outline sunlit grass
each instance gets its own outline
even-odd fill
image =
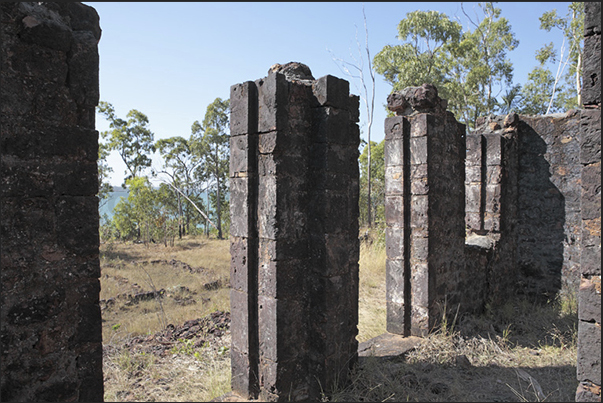
[[[573,401],[577,385],[576,372],[577,318],[575,296],[567,295],[543,305],[524,299],[514,299],[501,306],[489,307],[483,315],[460,317],[423,339],[423,343],[402,358],[388,361],[367,358],[352,375],[352,383],[335,391],[323,400],[335,401]],[[186,349],[176,349],[166,357],[151,356],[122,349],[123,342],[132,336],[151,334],[161,330],[166,322],[177,325],[191,319],[201,318],[216,310],[229,311],[229,301],[230,241],[188,237],[167,248],[162,245],[115,244],[102,246],[101,298],[106,300],[120,294],[141,290],[166,289],[165,297],[126,305],[127,299],[117,301],[116,306],[103,310],[103,329],[104,345],[114,347],[106,352],[104,361],[106,401],[208,401],[230,391],[230,361],[227,354],[218,354],[215,346],[194,351],[195,355]],[[358,341],[362,342],[386,332],[385,285],[385,249],[382,242],[362,242],[360,251],[359,326]],[[194,268],[204,268],[198,274],[165,263],[150,263],[150,260],[182,261]],[[182,306],[175,301],[193,298],[197,303]],[[209,290],[204,285],[219,280],[220,287]],[[226,347],[230,347],[230,335],[219,341]],[[529,374],[530,382],[525,381],[525,374]],[[532,384],[537,383],[542,393]]]
[[[386,253],[385,248],[381,245],[362,243],[360,249],[359,272],[359,320],[357,341],[362,342],[386,332],[385,277],[385,271]]]
[[[199,318],[217,310],[230,311],[228,283],[230,267],[229,240],[208,239],[201,237],[187,237],[176,241],[173,247],[154,244],[108,243],[101,246],[101,300],[115,299],[114,304],[103,310],[103,340],[112,342],[133,336],[154,333],[164,328],[168,323],[179,324],[191,319]],[[164,297],[129,304],[130,297],[139,293],[165,290]],[[166,264],[172,260],[183,262],[200,272],[192,273],[182,267]],[[206,285],[219,280],[220,287],[215,290],[206,289]],[[196,301],[190,304],[177,303],[187,299]]]

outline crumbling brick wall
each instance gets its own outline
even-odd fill
[[[0,4],[2,62],[0,75],[1,127],[0,151],[1,155],[1,284],[1,395],[3,401],[101,401],[103,396],[101,317],[98,301],[100,288],[97,181],[98,132],[95,128],[95,108],[99,98],[97,44],[100,38],[99,17],[94,9],[79,3],[32,3],[4,2]]]
[[[315,81],[308,67],[298,63],[273,66],[265,78],[231,86],[231,161],[230,165],[231,201],[231,239],[232,389],[241,395],[269,400],[319,400],[322,391],[328,390],[338,382],[344,382],[357,357],[358,285],[358,210],[359,174],[357,161],[359,141],[358,116],[358,97],[349,95],[349,82],[329,75]]]

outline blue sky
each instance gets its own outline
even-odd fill
[[[124,118],[130,109],[137,109],[148,116],[155,139],[182,136],[188,139],[193,121],[203,119],[207,106],[216,98],[229,98],[230,85],[265,77],[271,64],[295,61],[309,65],[315,79],[328,74],[347,79],[352,93],[360,94],[359,85],[342,71],[333,56],[353,62],[352,56],[358,58],[357,37],[364,49],[364,26],[362,10],[364,4],[369,34],[369,47],[372,57],[385,46],[398,44],[397,25],[409,12],[417,10],[433,10],[442,12],[468,26],[458,2],[168,2],[84,2],[97,10],[103,35],[99,43],[100,63],[100,99],[113,105],[118,116]],[[546,11],[557,9],[560,15],[565,16],[569,2],[502,2],[495,5],[502,10],[501,16],[507,18],[520,45],[508,55],[514,66],[514,83],[525,84],[529,72],[537,63],[534,57],[536,49],[553,40],[560,48],[562,37],[560,33],[540,30],[538,18]],[[375,112],[371,140],[380,142],[383,138],[384,104],[392,87],[377,74]],[[109,181],[114,185],[122,184],[125,166],[114,151],[107,161],[115,169]],[[101,132],[109,128],[105,117],[97,114],[97,129]],[[361,104],[361,130],[366,140],[366,114]],[[469,16],[477,9],[477,3],[462,3]],[[160,169],[161,159],[155,155],[154,166]]]

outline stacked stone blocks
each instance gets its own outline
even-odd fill
[[[451,309],[459,302],[460,293],[455,293],[451,286],[461,269],[464,240],[464,167],[463,162],[465,153],[464,126],[456,122],[452,114],[446,111],[446,102],[437,97],[437,89],[430,84],[420,87],[411,87],[388,97],[388,107],[398,115],[385,119],[385,158],[386,250],[387,255],[386,274],[387,326],[389,332],[405,335],[425,335],[434,328],[446,310]]]
[[[601,401],[601,89],[600,85],[601,59],[601,2],[586,2],[585,7],[585,23],[583,85],[582,100],[585,108],[581,114],[579,130],[580,137],[581,191],[581,245],[580,268],[581,279],[578,294],[578,336],[577,379],[579,383],[576,393],[576,401]]]
[[[100,38],[99,18],[94,9],[79,3],[28,3],[11,2],[0,5],[2,24],[2,65],[0,79],[1,118],[1,222],[0,233],[2,246],[1,271],[2,286],[1,301],[1,394],[3,400],[40,401],[101,401],[103,396],[101,317],[98,303],[100,288],[97,181],[98,134],[95,128],[95,108],[99,98],[97,44]]]
[[[508,299],[515,284],[516,274],[515,265],[508,263],[516,260],[517,201],[518,197],[518,129],[520,117],[513,113],[506,116],[490,116],[478,119],[476,129],[467,134],[467,150],[465,167],[466,209],[465,221],[467,237],[464,256],[465,270],[460,276],[459,287],[470,291],[465,292],[462,299],[463,311],[478,312],[482,310],[486,302],[497,304],[502,303]]]
[[[517,171],[517,124],[520,117],[516,114],[511,114],[505,117],[491,117],[478,119],[478,127],[467,135],[466,145],[467,145],[465,168],[466,172],[465,180],[466,196],[466,228],[469,233],[499,237],[501,232],[502,208],[501,200],[505,189],[513,182],[509,175]],[[507,203],[508,207],[512,209],[512,203]],[[515,214],[515,211],[505,212]]]
[[[232,386],[234,391],[244,396],[273,400],[319,398],[322,389],[344,379],[357,357],[358,252],[358,213],[358,98],[349,96],[349,84],[330,75],[315,81],[306,66],[296,63],[273,66],[266,78],[231,86],[231,262],[232,360]]]

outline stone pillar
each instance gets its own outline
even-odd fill
[[[387,255],[386,278],[387,328],[389,332],[407,335],[425,335],[437,325],[444,312],[452,309],[459,303],[454,280],[463,267],[465,199],[464,186],[465,129],[446,109],[447,102],[437,97],[437,88],[426,83],[420,87],[410,87],[388,96],[388,108],[398,115],[385,120],[385,141],[386,243]]]
[[[580,268],[581,272],[581,281],[578,293],[578,336],[577,377],[579,384],[576,394],[576,401],[592,402],[601,400],[601,91],[600,87],[601,49],[601,2],[586,2],[585,7],[585,33],[583,83],[582,101],[586,109],[581,111],[580,130],[580,161],[582,165],[581,182],[582,186],[581,199],[582,229]]]
[[[345,379],[357,356],[358,260],[359,256],[358,233],[358,97],[349,95],[348,82],[328,75],[315,81],[308,67],[298,63],[272,66],[266,78],[231,86],[231,239],[232,389],[241,396],[271,400],[295,400],[318,399],[322,391]]]
[[[467,144],[465,185],[466,193],[466,228],[469,233],[494,236],[498,240],[502,231],[502,219],[516,215],[516,210],[517,184],[518,152],[517,147],[517,126],[519,122],[519,116],[515,113],[505,116],[493,116],[478,119],[476,130],[467,135]],[[502,194],[509,194],[511,200],[507,200]],[[508,213],[504,215],[503,210]]]
[[[80,3],[37,3],[4,2],[0,5],[2,64],[0,78],[1,118],[1,221],[0,232],[2,249],[1,268],[1,391],[2,401],[103,401],[101,312],[99,307],[100,271],[99,257],[97,180],[98,133],[95,129],[95,110],[99,97],[97,44],[100,38],[99,17],[94,9]]]
[[[479,118],[475,130],[467,135],[467,149],[465,170],[467,247],[465,251],[465,270],[458,288],[462,292],[461,303],[461,312],[480,312],[488,302],[497,305],[504,303],[513,293],[517,285],[516,265],[508,262],[515,262],[517,253],[517,221],[519,153],[518,146],[518,126],[521,120],[517,114],[513,113],[505,116],[491,116]],[[489,255],[487,264],[475,265],[476,257],[475,246],[483,249],[478,255]]]

